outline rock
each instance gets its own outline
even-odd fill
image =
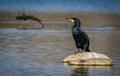
[[[111,59],[107,56],[103,54],[101,54],[94,52],[82,52],[84,53],[80,53],[74,54],[69,56],[63,60],[63,63],[66,63],[72,65],[89,65],[102,66],[106,66],[110,65],[108,66],[112,65],[112,59]]]

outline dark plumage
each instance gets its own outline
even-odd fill
[[[83,31],[80,29],[81,22],[80,21],[78,18],[72,18],[68,19],[68,20],[74,23],[73,28],[72,26],[72,31],[73,37],[75,41],[76,46],[78,50],[78,52],[80,52],[79,49],[81,49],[85,51],[86,52],[90,52],[89,47],[89,38],[87,34]],[[82,52],[82,51],[81,50],[81,52]]]

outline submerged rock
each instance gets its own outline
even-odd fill
[[[105,66],[110,65],[108,66],[112,65],[112,59],[111,59],[107,56],[103,54],[101,54],[94,52],[82,52],[84,53],[80,53],[74,54],[69,56],[63,60],[63,63],[66,63],[72,65],[94,65],[99,66],[97,65],[101,66]]]

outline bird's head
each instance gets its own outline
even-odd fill
[[[77,18],[66,18],[67,20],[75,24],[73,27],[79,28],[81,24],[80,20]]]
[[[75,18],[66,18],[68,21],[74,23],[75,22]]]
[[[66,18],[67,20],[73,23],[77,23],[81,21],[77,18]]]

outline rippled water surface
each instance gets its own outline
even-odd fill
[[[76,49],[72,36],[71,31],[70,29],[54,30],[45,30],[47,29],[41,30],[28,30],[8,29],[0,29],[0,76],[119,76],[120,72],[120,30],[118,27],[117,29],[115,28],[107,27],[109,28],[103,27],[98,27],[90,28],[92,27],[87,27],[82,29],[89,35],[90,41],[90,47],[91,51],[92,51],[105,54],[109,56],[109,57],[113,59],[113,65],[112,67],[100,66],[72,66],[66,65],[61,62],[64,58],[71,54],[73,54]]]

